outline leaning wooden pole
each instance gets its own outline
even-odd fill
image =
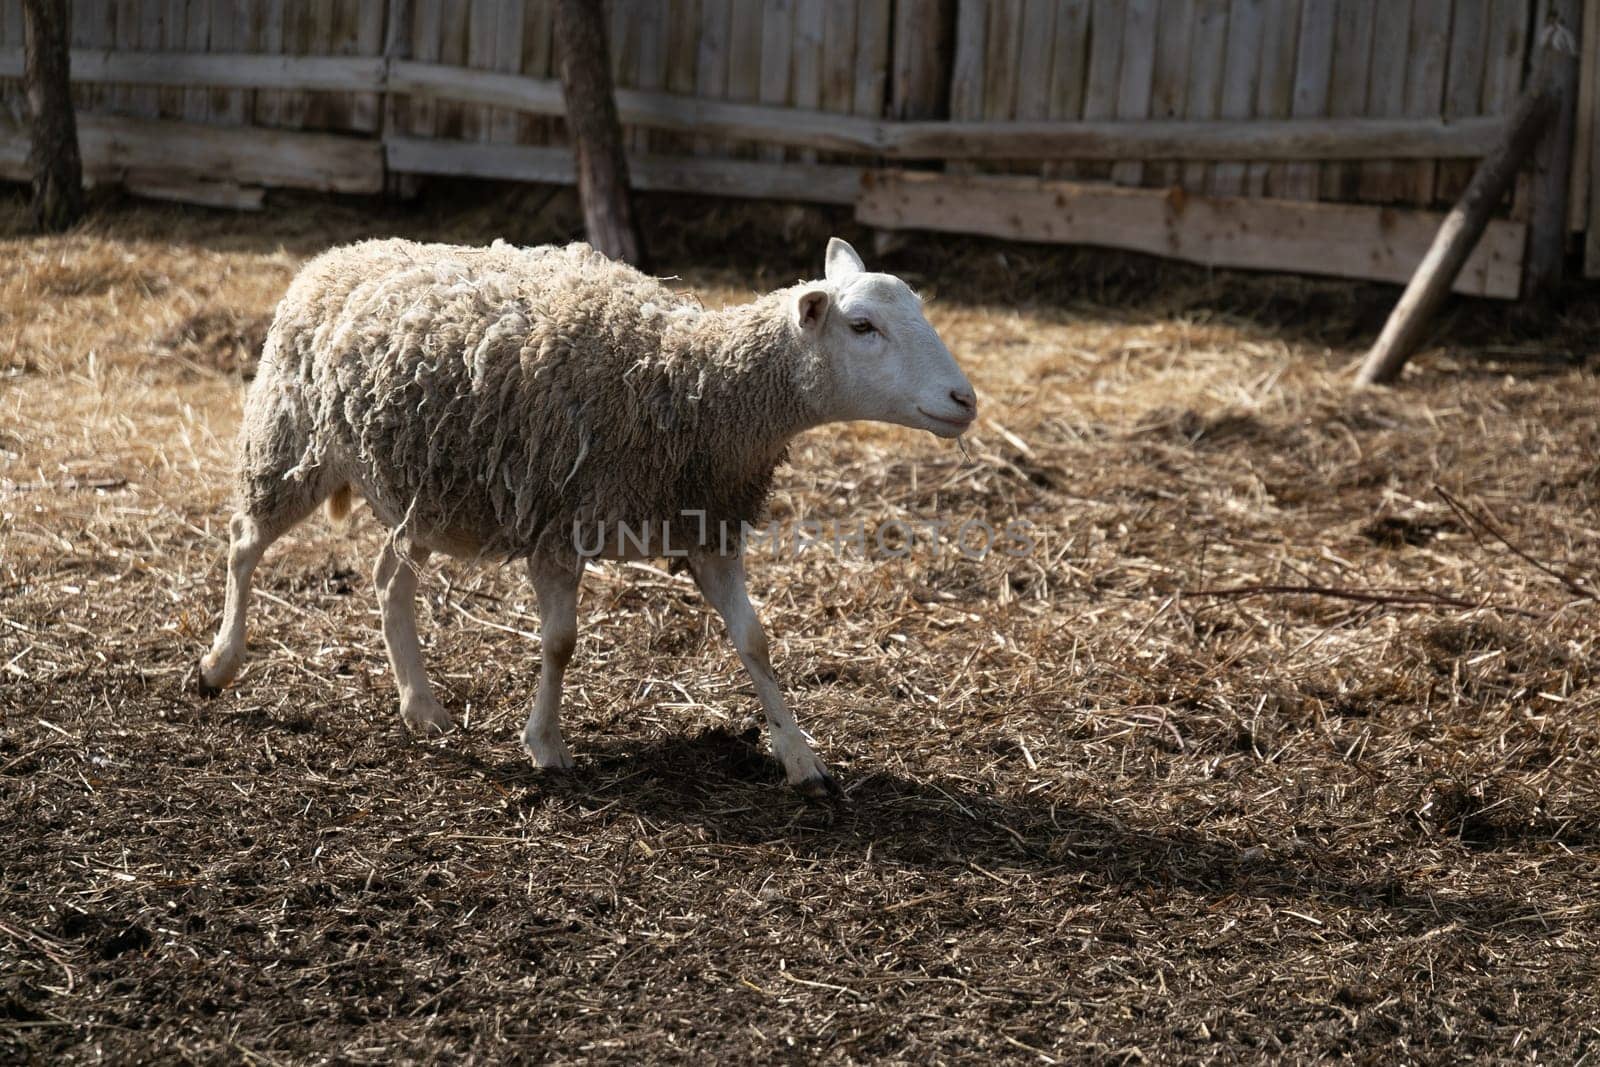
[[[1393,382],[1421,344],[1430,320],[1443,302],[1490,221],[1491,215],[1531,156],[1556,115],[1560,103],[1562,82],[1575,58],[1575,50],[1557,34],[1545,34],[1539,70],[1508,119],[1500,143],[1481,163],[1460,199],[1447,216],[1433,242],[1360,369],[1356,381],[1359,386]]]
[[[645,250],[632,205],[626,157],[622,146],[621,129],[613,91],[605,32],[605,6],[597,0],[558,0],[555,15],[555,33],[568,129],[574,143],[578,190],[590,243],[607,256],[643,267]]]

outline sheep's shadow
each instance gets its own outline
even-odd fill
[[[1218,900],[1235,896],[1278,901],[1314,900],[1387,913],[1418,934],[1450,921],[1483,929],[1537,916],[1534,908],[1520,897],[1488,894],[1449,898],[1407,888],[1400,877],[1364,855],[1334,855],[1304,846],[1289,855],[1179,826],[1152,829],[1133,825],[1108,815],[1048,802],[999,798],[963,780],[940,776],[916,779],[881,770],[843,776],[847,800],[837,805],[803,801],[784,787],[780,768],[761,748],[757,728],[738,735],[719,728],[691,737],[664,738],[646,743],[592,739],[584,745],[577,770],[566,775],[541,772],[516,757],[490,762],[467,750],[446,750],[446,757],[504,787],[523,790],[530,808],[559,798],[644,816],[654,823],[699,824],[720,841],[755,846],[782,840],[789,851],[807,859],[828,860],[850,853],[927,869],[960,870],[1046,878],[1073,885],[1188,892]]]

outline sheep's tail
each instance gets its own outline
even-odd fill
[[[325,503],[326,513],[331,523],[342,524],[349,518],[353,505],[353,490],[351,485],[346,483],[334,491],[327,499]]]

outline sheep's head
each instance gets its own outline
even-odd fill
[[[923,313],[922,302],[906,283],[893,275],[868,272],[854,249],[845,241],[833,237],[827,248],[825,281],[800,285],[793,291],[790,309],[798,329],[813,345],[821,364],[819,378],[825,383],[820,405],[823,421],[876,420],[927,430],[941,437],[956,437],[969,429],[977,413],[976,397],[970,384]]]

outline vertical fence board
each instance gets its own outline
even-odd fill
[[[1089,48],[1082,118],[1089,120],[1107,120],[1116,118],[1122,54],[1122,39],[1126,10],[1121,0],[1093,0],[1090,12],[1089,33]],[[1101,179],[1110,177],[1110,165],[1102,163],[1087,163],[1076,166],[1079,176]]]
[[[1153,118],[1165,121],[1181,120],[1185,115],[1187,82],[1190,67],[1192,22],[1196,0],[1162,0],[1157,25],[1153,79],[1149,112]],[[1168,161],[1148,164],[1145,169],[1145,183],[1158,186],[1171,186],[1181,182],[1181,167],[1175,163]]]
[[[459,5],[466,11],[466,46],[465,65],[473,69],[492,70],[497,66],[496,54],[497,48],[496,34],[498,19],[497,0],[470,0]],[[473,106],[462,109],[461,138],[470,141],[488,140],[494,124],[496,109],[483,106]]]
[[[1185,118],[1198,120],[1217,118],[1220,109],[1229,15],[1229,0],[1195,0],[1193,44],[1185,95]],[[1183,165],[1182,185],[1189,190],[1204,191],[1209,170],[1206,163],[1190,162]]]
[[[984,87],[983,118],[1000,121],[1010,119],[1014,114],[1017,84],[1017,63],[1021,48],[1022,0],[990,0]]]
[[[412,28],[409,52],[416,61],[429,63],[438,61],[442,30],[442,0],[408,0],[413,5],[411,14]],[[432,137],[437,129],[437,105],[433,100],[420,97],[411,97],[405,124],[406,131],[415,136]]]
[[[1444,112],[1446,118],[1455,118],[1479,114],[1481,105],[1487,47],[1488,0],[1455,0],[1446,77]],[[1464,190],[1474,168],[1472,164],[1458,161],[1440,163],[1434,195],[1439,202],[1454,202]]]
[[[892,15],[891,0],[857,0],[855,81],[852,111],[858,115],[882,117],[888,105],[889,69],[892,61],[891,24]]]
[[[1090,18],[1092,9],[1090,0],[1060,0],[1057,6],[1050,84],[1049,118],[1061,120],[1074,120],[1082,117],[1087,81]],[[1045,166],[1044,173],[1048,176],[1074,177],[1080,173],[1079,166],[1071,163],[1055,163]]]
[[[789,102],[797,108],[816,110],[822,106],[822,60],[824,0],[796,0],[793,29],[793,53]],[[803,149],[794,154],[802,162],[815,162],[818,157],[814,149]]]
[[[1376,0],[1339,0],[1337,18],[1334,31],[1332,81],[1328,103],[1328,116],[1337,118],[1362,116],[1366,109]],[[1329,200],[1350,200],[1358,194],[1359,166],[1352,163],[1336,162],[1323,165],[1321,185],[1322,198]]]
[[[731,43],[731,0],[700,0],[699,15],[699,36],[697,41],[695,90],[698,95],[710,99],[727,98],[729,85],[729,58]],[[716,143],[712,138],[695,138],[694,151],[702,156],[716,151]]]
[[[1263,118],[1284,119],[1292,114],[1301,0],[1268,0],[1263,14],[1262,51],[1255,114]],[[1251,163],[1248,169],[1246,181],[1247,190],[1251,196],[1267,196],[1276,187],[1282,174],[1282,165],[1266,163]]]
[[[1326,117],[1332,74],[1332,47],[1337,11],[1336,0],[1303,0],[1298,40],[1296,68],[1291,114],[1297,118]],[[1283,167],[1276,196],[1291,199],[1314,200],[1318,198],[1320,172],[1316,163],[1290,163]]]
[[[1051,70],[1056,22],[1057,6],[1054,0],[1026,0],[1023,6],[1020,28],[1020,53],[1018,58],[1016,100],[1012,115],[1019,120],[1044,120],[1050,116]]]
[[[984,73],[987,48],[988,18],[988,0],[959,0],[956,29],[956,38],[951,85],[950,106],[952,118],[964,120],[980,119],[984,112]]]
[[[752,103],[761,97],[763,80],[764,13],[762,4],[741,0],[732,0],[728,49],[727,99]],[[736,146],[727,152],[734,156],[750,156],[749,147]]]
[[[788,102],[793,74],[794,0],[767,0],[761,13],[759,65],[759,99],[763,104],[782,105]],[[786,154],[781,146],[760,145],[757,149],[758,157],[769,160],[782,160]]]
[[[1441,115],[1449,48],[1452,0],[1413,0],[1409,39],[1404,108],[1404,114],[1413,118]],[[1404,199],[1409,203],[1425,206],[1432,202],[1438,167],[1433,161],[1423,160],[1406,164],[1402,172]]]
[[[1224,73],[1219,105],[1219,117],[1231,119],[1244,119],[1252,116],[1258,92],[1264,22],[1263,0],[1231,0],[1224,58]],[[1218,195],[1237,195],[1243,191],[1247,167],[1245,163],[1225,162],[1214,165],[1209,188]]]
[[[393,5],[372,0],[350,0],[355,6],[355,36],[350,45],[350,54],[368,57],[377,57],[384,54],[388,10]],[[352,93],[350,97],[348,127],[359,132],[372,132],[379,130],[382,102],[380,93]]]
[[[210,0],[187,0],[186,7],[183,47],[188,53],[203,54],[208,50],[210,42]],[[204,87],[191,87],[183,91],[182,117],[187,121],[204,122],[210,119],[210,105],[209,94]],[[75,5],[77,9],[84,5]],[[74,11],[79,14],[81,10]]]
[[[469,52],[470,5],[464,0],[442,0],[439,33],[438,62],[458,66],[466,66]],[[435,131],[438,136],[450,139],[463,139],[468,129],[467,113],[469,109],[461,104],[441,100],[436,105]]]
[[[1569,197],[1570,208],[1569,229],[1576,232],[1585,230],[1590,212],[1590,165],[1595,136],[1594,124],[1598,120],[1596,95],[1600,92],[1600,79],[1597,75],[1596,58],[1600,51],[1600,0],[1585,0],[1581,16],[1579,91],[1572,176]]]
[[[1600,137],[1591,132],[1588,169],[1588,211],[1584,250],[1584,276],[1591,279],[1600,277]],[[1600,0],[1587,0],[1585,5],[1582,62],[1585,70],[1595,71],[1594,84],[1590,90],[1590,106],[1595,109],[1596,117],[1600,117],[1600,101],[1595,100],[1594,93],[1600,93]]]
[[[854,108],[856,62],[857,0],[826,0],[823,12],[823,41],[821,49],[821,108],[841,115],[851,113]]]
[[[1116,115],[1119,119],[1128,120],[1149,118],[1153,85],[1157,19],[1159,6],[1158,0],[1128,0],[1125,8],[1121,54],[1119,65]],[[1140,185],[1144,171],[1142,162],[1129,161],[1113,164],[1110,177],[1119,184]]]
[[[1480,114],[1510,114],[1522,88],[1524,67],[1528,58],[1528,37],[1533,12],[1530,0],[1495,0],[1489,6],[1483,91],[1480,100]],[[1526,192],[1532,179],[1530,172],[1520,175],[1513,197],[1514,209],[1531,207],[1531,202]]]
[[[493,69],[499,72],[514,74],[522,72],[527,6],[520,0],[498,0],[495,13],[495,52]],[[491,116],[488,139],[497,142],[515,142],[518,138],[522,118],[517,112],[506,109],[495,109]]]
[[[1411,0],[1386,0],[1375,9],[1366,114],[1372,117],[1397,117],[1405,113],[1407,71],[1411,64],[1410,50]],[[1404,199],[1407,190],[1396,162],[1379,160],[1362,164],[1358,181],[1359,195],[1362,200],[1383,203]]]
[[[283,0],[261,0],[256,11],[256,43],[258,50],[271,56],[283,52]],[[253,125],[264,126],[276,126],[283,107],[283,92],[278,90],[256,92],[256,114]]]

